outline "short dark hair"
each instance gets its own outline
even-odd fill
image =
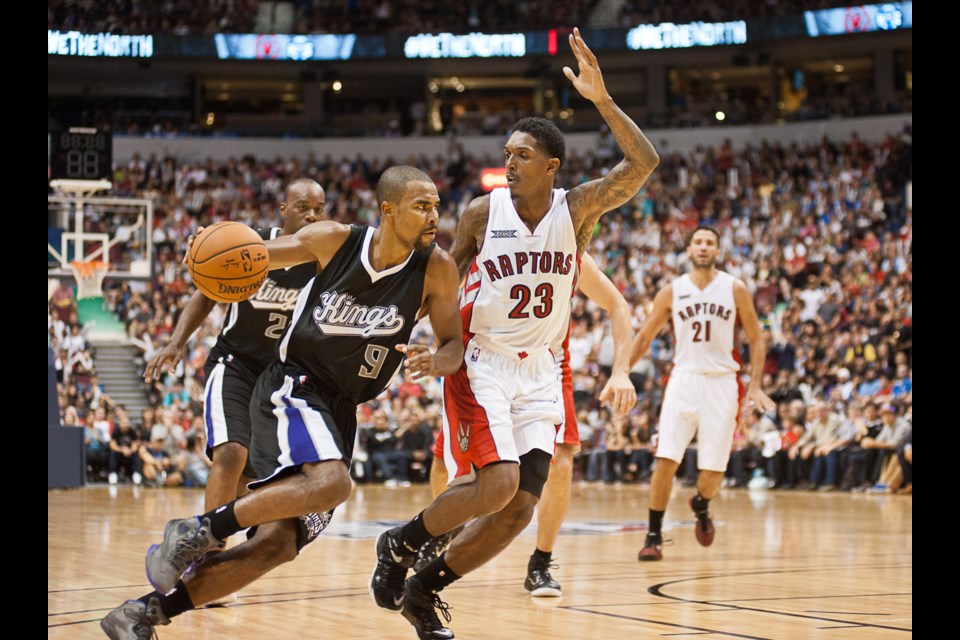
[[[720,236],[718,231],[713,227],[709,225],[698,225],[691,233],[687,240],[687,247],[691,244],[694,237],[697,232],[702,230],[707,231],[713,234],[716,238],[718,246],[720,243]]]
[[[391,166],[383,172],[378,181],[376,189],[378,205],[386,201],[397,203],[401,201],[408,183],[413,182],[421,182],[434,183],[428,174],[415,167],[407,165]]]
[[[526,133],[534,137],[538,144],[549,156],[559,158],[561,167],[565,160],[565,137],[554,123],[544,118],[536,117],[525,117],[514,124],[513,131],[518,131]]]

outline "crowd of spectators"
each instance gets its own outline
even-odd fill
[[[89,33],[108,32],[118,34],[168,33],[181,36],[201,34],[228,33],[253,33],[254,29],[258,0],[112,0],[104,1],[82,0],[49,0],[48,5],[48,29],[67,30],[76,30]]]
[[[722,22],[732,20],[762,19],[801,14],[805,11],[852,6],[848,0],[768,0],[761,2],[753,0],[690,0],[686,2],[666,2],[662,0],[625,0],[618,11],[617,26],[630,27],[640,24],[656,24],[669,22],[681,24],[695,22]]]
[[[656,0],[628,0],[622,3],[614,17],[590,21],[598,0],[556,0],[552,2],[514,2],[509,0],[450,2],[431,0],[290,0],[283,2],[260,0],[110,0],[102,3],[89,0],[51,0],[48,4],[48,28],[133,34],[162,32],[183,35],[268,32],[315,33],[391,33],[499,31],[504,25],[523,30],[593,25],[599,27],[631,27],[638,24],[706,22],[719,22],[737,19],[759,19],[799,14],[806,10],[850,6],[845,0],[767,0],[763,2],[744,0],[689,0],[684,2]]]
[[[912,140],[908,129],[867,144],[856,136],[806,145],[766,142],[734,150],[730,142],[681,154],[659,141],[660,166],[636,197],[602,218],[588,250],[632,306],[635,329],[645,320],[656,291],[688,268],[684,239],[698,224],[713,224],[721,234],[722,268],[745,281],[753,296],[768,342],[762,387],[779,405],[774,415],[747,415],[736,436],[729,472],[729,484],[785,488],[893,490],[912,481],[912,212],[908,187],[912,180]],[[183,164],[175,158],[136,158],[115,168],[113,195],[153,198],[155,207],[153,235],[157,274],[152,282],[105,282],[105,303],[124,321],[129,337],[148,357],[166,341],[192,290],[182,260],[186,238],[198,228],[228,218],[259,227],[279,225],[277,206],[287,181],[307,175],[326,189],[327,215],[337,221],[376,224],[375,183],[389,164],[414,163],[435,178],[442,200],[437,243],[449,247],[461,210],[480,193],[479,170],[498,159],[457,153],[446,157],[236,159]],[[673,352],[672,333],[662,333],[631,372],[639,402],[625,419],[615,419],[597,399],[613,364],[612,336],[604,312],[578,294],[574,302],[570,343],[574,392],[583,444],[577,472],[585,481],[642,482],[649,477],[656,449],[658,414]],[[438,380],[430,378],[413,383],[400,376],[380,398],[360,407],[355,479],[400,485],[425,480],[433,438],[440,425]],[[148,392],[152,415],[133,425],[143,444],[154,417],[180,432],[169,453],[185,454],[187,437],[199,438],[204,361],[223,321],[223,309],[216,309],[189,341],[182,368],[154,383]],[[61,387],[61,409],[76,422],[90,425],[105,402],[95,385],[72,373]],[[594,152],[569,154],[556,183],[568,187],[599,177],[615,160],[611,146],[599,143]],[[51,320],[63,361],[83,369],[82,329],[68,317],[63,329]],[[687,482],[695,481],[694,444],[679,472]],[[107,402],[105,419],[117,428],[119,410]],[[431,341],[430,326],[421,324],[415,339]],[[51,297],[51,318],[61,313]]]
[[[456,3],[416,0],[294,0],[283,2],[247,0],[206,0],[199,2],[180,0],[112,0],[108,2],[89,2],[82,0],[52,0],[48,5],[48,29],[122,33],[170,33],[183,36],[222,33],[350,33],[373,34],[393,33],[499,31],[508,23],[514,29],[539,29],[586,24],[597,0],[557,0],[551,3],[470,0]]]

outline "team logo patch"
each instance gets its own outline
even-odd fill
[[[302,515],[299,518],[305,527],[307,532],[307,541],[312,540],[318,536],[329,524],[332,518],[333,510],[323,513],[313,513]]]
[[[465,454],[469,446],[470,426],[471,425],[461,422],[458,429],[458,441],[461,452]]]
[[[517,238],[517,229],[512,229],[510,230],[492,230],[492,238]]]
[[[477,362],[479,359],[481,351],[480,347],[475,347],[470,357],[473,362]]]

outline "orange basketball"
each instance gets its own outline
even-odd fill
[[[254,229],[242,223],[231,221],[223,221],[206,228],[196,236],[188,254],[187,264],[194,283],[205,296],[218,302],[230,303],[243,301],[255,294],[264,282],[269,268],[269,255],[264,241]]]

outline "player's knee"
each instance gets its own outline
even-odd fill
[[[350,496],[353,485],[348,471],[345,465],[341,465],[334,463],[325,477],[323,492],[324,504],[329,500],[335,501],[335,505],[329,506],[324,505],[323,508],[318,508],[317,511],[325,511],[346,501]]]
[[[519,491],[514,499],[503,509],[499,512],[498,516],[508,536],[514,537],[518,535],[529,525],[533,518],[535,512],[535,508],[538,501],[536,497],[524,491]]]
[[[238,475],[242,472],[247,462],[247,457],[248,453],[247,448],[240,444],[235,442],[226,442],[214,448],[212,462],[214,467],[226,471],[234,472]]]
[[[658,476],[666,475],[668,477],[673,477],[679,467],[679,462],[667,458],[657,457],[654,472]]]
[[[518,464],[509,462],[501,462],[484,468],[475,485],[477,493],[474,503],[477,509],[476,517],[498,512],[508,505],[516,494],[519,485],[520,475],[520,469]]]
[[[307,489],[310,495],[310,503],[308,508],[309,512],[325,512],[346,501],[350,496],[352,489],[352,483],[347,466],[337,459],[305,464],[301,467],[301,471],[308,479]]]
[[[560,444],[556,448],[549,471],[550,474],[556,474],[562,477],[572,477],[574,451],[574,447],[570,445]]]
[[[260,558],[269,564],[271,568],[294,560],[298,556],[296,527],[291,524],[283,523],[283,526],[275,526],[263,531],[263,534],[254,538],[256,546],[254,552],[249,556],[253,558]]]

